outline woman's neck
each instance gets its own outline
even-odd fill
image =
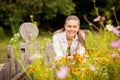
[[[66,39],[70,41],[74,39],[74,37],[69,36],[65,36],[68,38]]]
[[[73,38],[67,38],[68,46],[69,49],[72,43],[73,39]]]

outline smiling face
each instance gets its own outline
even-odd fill
[[[70,19],[72,20],[67,20],[64,26],[65,27],[67,39],[73,39],[78,32],[79,30],[79,21],[74,19]]]

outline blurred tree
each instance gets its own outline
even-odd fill
[[[120,20],[120,14],[119,16],[120,12],[120,0],[105,0],[107,1],[103,0],[90,0],[91,2],[95,2],[96,6],[97,10],[98,8],[98,13],[102,16],[106,16],[107,20],[112,19],[114,23],[114,24],[118,24],[118,22],[116,22],[115,16],[116,14],[117,19]],[[95,9],[93,9],[90,13],[94,18],[98,16],[96,13]],[[94,6],[94,3],[93,4]]]
[[[93,2],[94,0],[0,0],[0,27],[1,25],[3,29],[11,29],[13,33],[19,32],[18,31],[19,27],[22,22],[31,21],[30,19],[30,15],[32,15],[34,16],[34,20],[38,22],[40,27],[41,28],[45,28],[45,27],[40,25],[48,23],[46,27],[47,28],[48,28],[49,24],[53,26],[48,29],[53,28],[51,29],[57,28],[61,26],[63,26],[64,20],[68,15],[73,14],[77,15],[80,18],[81,22],[81,28],[88,28],[88,24],[86,22],[83,17],[84,14],[86,14],[88,19],[91,21],[93,21],[94,18],[97,17],[97,16],[94,9]],[[116,15],[117,13],[118,20],[120,20],[120,0],[106,0],[108,1],[102,0],[96,0],[96,7],[98,8],[101,15],[107,15],[107,18],[113,17],[113,20],[114,18],[113,14],[112,16],[112,12],[111,8],[115,7]]]
[[[13,33],[19,32],[18,31],[20,23],[26,21],[30,21],[29,15],[30,17],[31,13],[33,15],[37,17],[35,17],[38,21],[43,15],[43,19],[47,19],[47,20],[51,19],[57,15],[57,13],[59,13],[65,15],[70,15],[70,14],[75,12],[74,8],[75,6],[75,4],[71,1],[73,0],[31,0],[33,1],[29,0],[0,0],[1,3],[0,4],[1,8],[0,6],[0,23],[4,24],[0,26],[2,26],[2,27],[6,28],[6,26],[10,26],[11,29]]]

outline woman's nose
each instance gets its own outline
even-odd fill
[[[73,30],[74,30],[74,29],[73,25],[70,29]]]

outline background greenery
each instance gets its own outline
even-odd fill
[[[53,31],[63,26],[65,18],[69,15],[74,14],[78,16],[80,18],[81,22],[81,28],[84,28],[89,29],[89,27],[84,19],[83,15],[85,14],[90,21],[93,21],[93,18],[97,17],[96,13],[94,9],[94,5],[93,3],[95,0],[31,0],[0,0],[1,4],[0,2],[0,25],[6,35],[9,35],[7,34],[8,32],[11,36],[14,33],[18,32],[19,27],[21,23],[31,21],[30,15],[31,15],[35,16],[32,18],[37,22],[39,29],[46,30],[51,30]],[[96,4],[96,6],[99,10],[100,14],[107,17],[109,19],[111,18],[116,25],[116,23],[114,17],[114,16],[111,9],[113,7],[115,7],[115,10],[116,14],[120,14],[120,1],[118,0],[106,0],[108,1],[102,0],[96,0]],[[118,19],[120,19],[120,15],[117,15]]]

